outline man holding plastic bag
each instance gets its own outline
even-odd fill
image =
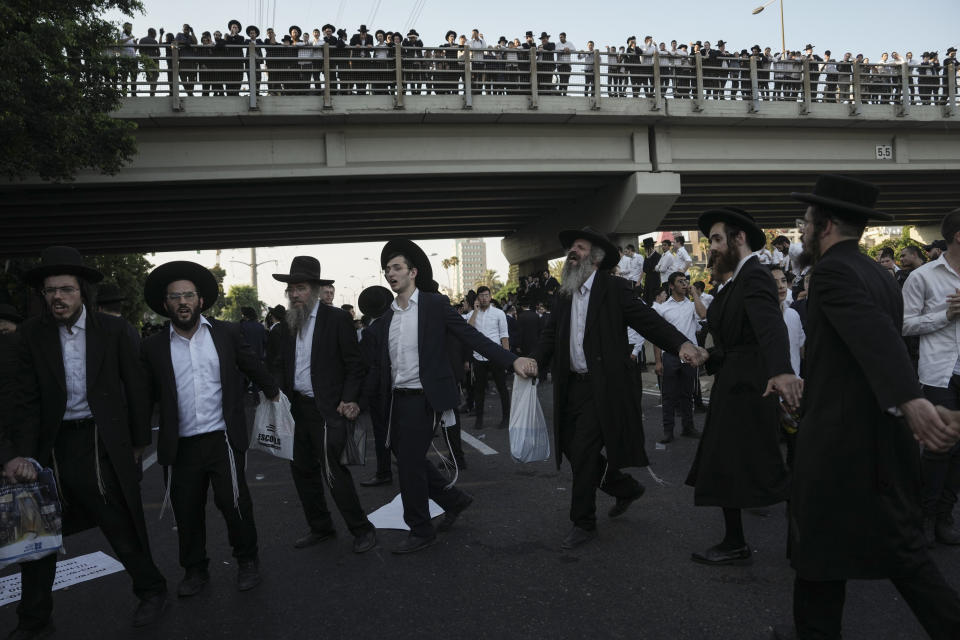
[[[556,302],[532,357],[542,364],[551,361],[554,386],[554,432],[558,469],[564,455],[570,460],[573,476],[570,517],[573,527],[560,546],[567,550],[596,538],[596,488],[616,498],[616,503],[609,511],[610,518],[620,516],[644,491],[643,485],[619,469],[633,466],[648,467],[641,421],[640,396],[631,382],[635,378],[629,373],[630,351],[626,336],[627,326],[631,327],[665,351],[677,354],[686,365],[699,366],[707,357],[706,351],[694,345],[654,311],[634,298],[631,282],[608,273],[618,262],[618,249],[603,235],[587,227],[561,232],[559,238],[568,253]]]

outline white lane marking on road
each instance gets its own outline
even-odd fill
[[[498,452],[465,431],[461,431],[462,440],[477,450],[484,455],[496,455]]]

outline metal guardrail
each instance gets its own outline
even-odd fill
[[[600,109],[602,100],[642,98],[650,102],[649,110],[662,110],[665,100],[691,100],[697,112],[710,100],[748,101],[752,111],[761,111],[761,102],[801,102],[800,114],[808,114],[814,103],[848,103],[850,115],[858,115],[864,105],[897,105],[897,115],[906,115],[912,106],[941,106],[945,117],[958,115],[957,73],[938,74],[935,67],[902,63],[828,62],[776,59],[765,62],[754,56],[702,57],[699,53],[681,56],[655,54],[628,56],[599,50],[563,52],[516,48],[494,49],[403,47],[399,44],[370,47],[351,47],[268,45],[251,43],[247,45],[136,45],[137,56],[118,54],[118,85],[128,97],[170,96],[172,110],[182,110],[184,96],[247,96],[251,109],[257,109],[259,97],[281,95],[321,96],[324,108],[331,109],[337,97],[352,95],[392,96],[394,108],[403,109],[408,98],[419,95],[460,95],[467,110],[478,96],[527,95],[529,108],[536,109],[543,96],[568,96],[589,98],[593,109]]]

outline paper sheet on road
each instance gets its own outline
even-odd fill
[[[57,590],[83,582],[124,570],[122,564],[113,558],[99,551],[58,562],[53,586],[53,590]],[[0,579],[0,606],[19,601],[21,597],[21,577],[19,573],[8,576]]]
[[[378,529],[392,529],[409,531],[409,528],[403,519],[403,507],[400,494],[396,494],[398,495],[389,503],[368,515],[370,522]],[[430,518],[435,518],[445,512],[433,501],[429,499]]]

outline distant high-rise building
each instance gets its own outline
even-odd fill
[[[480,280],[487,269],[486,248],[484,240],[480,238],[456,239],[456,256],[460,262],[456,268],[456,292],[458,296],[464,294],[471,289],[476,289],[476,283]]]

